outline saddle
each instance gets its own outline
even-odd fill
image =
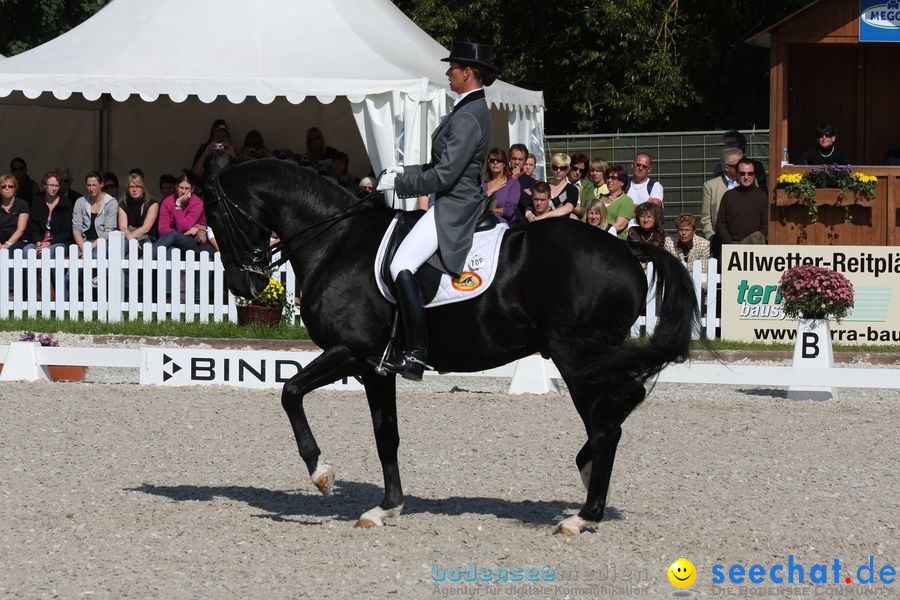
[[[392,296],[396,297],[396,292],[390,272],[390,265],[399,246],[420,218],[426,213],[422,210],[400,212],[388,242],[380,269],[380,273]],[[423,304],[427,305],[433,301],[438,291],[443,275],[453,276],[445,266],[438,250],[416,272],[415,277],[423,299]],[[480,216],[476,224],[475,233],[492,230],[497,226],[498,222],[493,210],[494,202],[488,202],[485,210]]]

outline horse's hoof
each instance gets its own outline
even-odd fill
[[[574,515],[563,520],[556,529],[556,534],[566,537],[574,537],[578,535],[587,528],[596,526],[596,522],[586,520],[576,515]]]
[[[361,518],[356,522],[354,526],[355,528],[372,529],[378,527],[378,524],[369,519],[365,518]]]
[[[573,530],[567,527],[561,525],[556,528],[555,534],[565,537],[574,537],[578,536],[580,532],[576,530]]]
[[[354,527],[368,529],[383,526],[385,518],[392,518],[400,515],[403,508],[403,503],[396,507],[388,509],[383,509],[378,506],[365,512],[356,523]]]
[[[311,477],[314,484],[321,493],[326,496],[331,495],[333,489],[335,477],[333,469],[328,464],[323,464],[314,471]]]

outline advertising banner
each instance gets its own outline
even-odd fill
[[[859,42],[900,42],[900,0],[860,0],[859,37]]]
[[[804,264],[830,268],[846,276],[854,286],[855,306],[841,323],[831,322],[833,342],[855,344],[900,344],[900,249],[892,247],[854,246],[767,246],[725,245],[722,251],[721,331],[723,339],[740,341],[793,343],[798,321],[785,317],[778,288],[780,277],[785,270]]]
[[[190,385],[212,385],[221,384],[238,387],[261,388],[280,388],[303,367],[319,356],[320,352],[302,352],[226,350],[159,348],[142,349],[140,380],[141,385],[183,386]],[[360,390],[364,387],[353,378],[348,378],[323,387],[326,389]]]

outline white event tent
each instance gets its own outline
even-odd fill
[[[20,155],[27,159],[31,176],[37,179],[42,171],[58,166],[72,166],[76,175],[75,189],[86,170],[100,167],[124,175],[132,167],[141,166],[154,193],[156,176],[190,166],[196,148],[207,139],[212,120],[226,118],[237,148],[250,128],[261,131],[269,149],[287,148],[305,153],[305,131],[314,124],[323,130],[327,143],[351,155],[350,171],[363,175],[371,167],[377,172],[388,164],[425,162],[430,148],[430,134],[451,104],[445,76],[447,50],[421,30],[388,0],[153,0],[114,0],[81,25],[43,45],[0,62],[0,123],[4,132],[2,161]],[[495,145],[524,142],[542,163],[543,95],[498,81],[485,91],[494,116]]]

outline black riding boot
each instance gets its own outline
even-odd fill
[[[405,346],[402,352],[392,354],[382,361],[381,357],[371,357],[368,361],[390,373],[398,374],[406,379],[418,381],[422,379],[423,372],[426,366],[427,350],[427,333],[424,308],[419,287],[412,272],[408,270],[403,270],[398,275],[395,281],[395,287],[401,323],[403,327]]]

